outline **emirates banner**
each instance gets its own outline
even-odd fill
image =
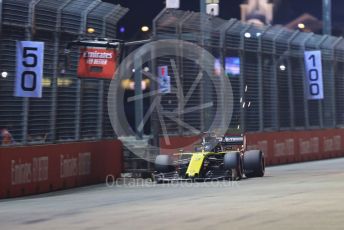
[[[319,100],[324,99],[323,84],[322,68],[321,51],[305,51],[304,56],[306,74],[305,85],[305,96],[306,96],[308,100]]]
[[[117,60],[117,52],[113,49],[100,48],[90,47],[85,48],[80,48],[80,55],[78,69],[78,77],[83,78],[93,78],[112,79],[116,70]]]

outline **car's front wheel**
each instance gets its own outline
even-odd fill
[[[263,152],[259,150],[249,150],[251,151],[246,151],[244,154],[244,168],[245,174],[247,178],[258,177],[263,177],[265,173],[265,158]]]
[[[172,157],[168,155],[158,155],[155,160],[155,171],[159,173],[164,173],[173,172],[174,170]]]
[[[230,172],[230,176],[232,180],[240,180],[243,176],[243,166],[240,154],[240,152],[235,152],[231,153],[226,153],[224,156],[224,168]]]

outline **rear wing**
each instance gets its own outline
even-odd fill
[[[221,140],[218,140],[222,143],[220,144],[227,145],[245,145],[245,137],[241,136],[224,136],[226,137],[222,137]]]

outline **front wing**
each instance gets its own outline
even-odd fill
[[[227,180],[231,179],[231,173],[225,171],[223,172],[207,173],[206,175],[198,177],[188,178],[183,175],[181,175],[177,172],[162,173],[154,172],[152,175],[154,181],[158,183],[163,183],[184,182],[201,182],[212,181]]]

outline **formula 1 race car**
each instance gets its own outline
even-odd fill
[[[201,143],[195,146],[195,152],[182,152],[172,155],[157,155],[155,162],[155,171],[153,174],[153,179],[158,183],[178,181],[200,181],[223,180],[240,180],[245,176],[246,178],[259,177],[263,177],[265,172],[265,162],[264,153],[259,150],[252,150],[246,151],[246,142],[244,136],[237,137],[223,136],[225,137],[208,136],[203,138]]]

